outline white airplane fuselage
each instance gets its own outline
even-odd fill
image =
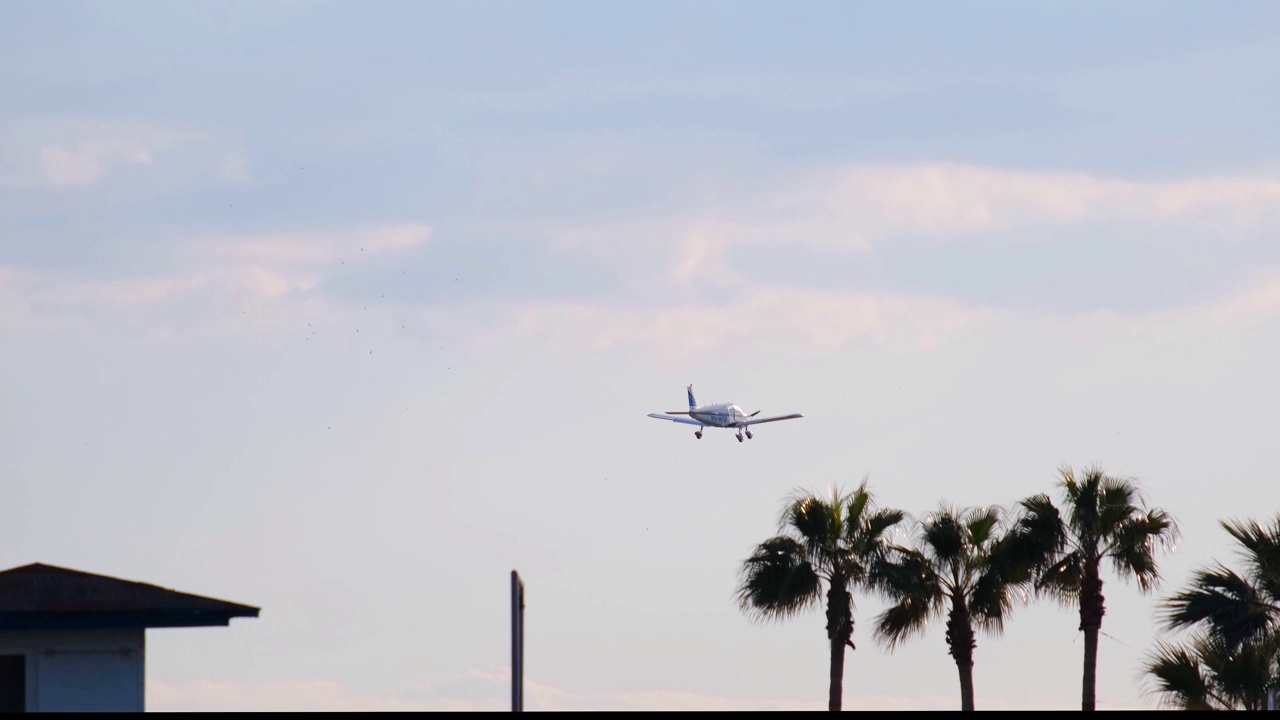
[[[733,426],[749,416],[740,407],[732,403],[722,403],[698,407],[689,411],[689,416],[707,426],[724,428]]]

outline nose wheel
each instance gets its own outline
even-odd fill
[[[697,439],[701,439],[703,435],[703,433],[701,429],[700,429],[694,433]]]

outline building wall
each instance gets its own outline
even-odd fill
[[[144,712],[145,669],[143,628],[118,630],[36,631],[0,631],[0,655],[20,654],[26,657],[26,708],[28,712],[76,712],[93,711]]]

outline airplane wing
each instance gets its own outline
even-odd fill
[[[656,413],[649,413],[648,417],[667,420],[679,423],[702,426],[703,423],[688,417],[683,417],[667,415]]]
[[[744,427],[757,424],[791,419],[802,418],[803,414],[795,413],[787,415],[758,418],[752,417],[752,418],[735,423],[734,427]]]

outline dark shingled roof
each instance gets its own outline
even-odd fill
[[[0,630],[74,629],[227,626],[232,617],[258,617],[259,608],[179,592],[152,585],[37,563],[0,572]]]

